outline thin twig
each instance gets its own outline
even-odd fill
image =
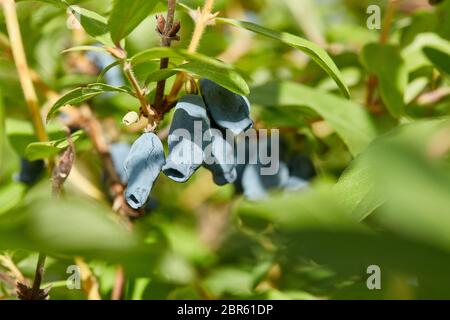
[[[43,277],[44,269],[45,265],[46,255],[42,253],[39,253],[38,260],[36,268],[35,275],[32,287],[33,292],[32,297],[37,297],[38,295]]]
[[[174,26],[174,20],[176,4],[177,0],[168,0],[168,6],[167,17],[166,19],[161,41],[161,46],[166,47],[170,47],[173,35],[171,33]],[[156,110],[160,111],[163,107],[165,87],[166,83],[166,80],[162,80],[157,83],[157,86],[155,96],[155,101],[154,103]],[[169,58],[162,58],[160,62],[160,69],[166,69],[169,64]]]
[[[211,14],[214,4],[214,0],[206,0],[200,15],[197,20],[192,38],[190,44],[188,48],[188,52],[192,53],[196,52],[199,46],[202,37],[206,27],[211,18]],[[175,81],[169,94],[167,99],[169,104],[174,101],[177,97],[183,86],[185,79],[185,74],[182,72],[178,73]]]

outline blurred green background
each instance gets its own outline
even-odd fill
[[[250,21],[272,29],[303,37],[325,48],[335,62],[351,92],[351,100],[344,98],[331,78],[304,54],[280,42],[221,24],[208,27],[198,51],[234,65],[251,87],[252,114],[258,128],[280,128],[287,149],[310,156],[318,173],[308,189],[296,193],[276,192],[263,202],[249,202],[236,193],[233,186],[216,187],[208,171],[201,169],[187,184],[178,184],[161,175],[152,192],[153,209],[135,221],[131,230],[121,223],[111,208],[100,159],[86,135],[77,139],[75,168],[65,185],[65,195],[59,200],[52,199],[49,178],[45,175],[32,187],[14,180],[28,144],[36,141],[9,47],[4,15],[0,13],[0,273],[0,299],[15,299],[14,288],[7,279],[33,278],[38,251],[49,254],[43,285],[52,284],[50,299],[87,299],[97,290],[103,299],[108,299],[113,289],[118,264],[122,265],[126,274],[125,299],[413,299],[450,298],[450,66],[450,0],[431,6],[424,0],[398,1],[385,44],[379,42],[381,30],[367,28],[368,5],[379,5],[382,27],[388,11],[388,1],[350,0],[217,0],[214,7],[220,16]],[[86,68],[84,52],[61,53],[64,49],[83,44],[95,44],[96,40],[81,31],[69,28],[67,11],[49,3],[34,1],[18,1],[17,10],[29,65],[40,78],[36,85],[41,105],[48,110],[54,99],[52,92],[61,93],[96,81],[98,75]],[[110,141],[133,142],[139,135],[120,123],[125,112],[139,109],[139,102],[124,93],[97,97],[88,103],[101,121]],[[163,2],[127,37],[125,48],[130,56],[148,48],[160,46],[153,14],[167,10]],[[181,40],[174,47],[187,48],[195,24],[187,12],[178,6],[176,16],[182,21]],[[83,267],[83,289],[71,290],[66,287],[67,267],[76,264]],[[68,1],[107,17],[114,1]],[[381,290],[368,290],[366,283],[370,264],[381,268]],[[160,65],[154,62],[141,65],[134,71],[141,82]],[[55,121],[46,127],[52,139],[64,138],[64,133]],[[367,100],[370,77],[377,79],[372,100]],[[203,5],[203,1],[183,0],[192,9]],[[169,116],[160,127],[169,123]]]

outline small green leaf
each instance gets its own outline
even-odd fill
[[[90,99],[102,93],[102,91],[85,87],[81,87],[83,88],[78,88],[71,91],[61,97],[52,107],[49,112],[47,116],[47,123],[53,115],[61,108],[67,105],[77,105]]]
[[[404,60],[403,59],[398,48],[391,45],[383,45],[376,43],[372,43],[365,46],[362,51],[361,56],[364,65],[369,72],[377,76],[379,83],[379,87],[382,98],[386,106],[392,115],[397,118],[401,117],[404,113],[405,106],[404,97],[408,80],[408,75]]]
[[[69,146],[67,138],[58,139],[58,140],[43,142],[36,142],[29,144],[25,150],[25,155],[28,160],[33,161],[41,159],[46,159],[59,153],[63,150]],[[74,143],[83,135],[83,131],[78,131],[72,134],[72,139]]]
[[[320,115],[337,133],[348,147],[352,154],[356,155],[363,151],[369,144],[378,135],[371,117],[364,107],[356,103],[325,92],[318,91],[308,87],[292,82],[282,82],[280,83],[270,83],[259,87],[253,88],[250,97],[250,101],[263,106],[286,109],[294,106],[305,107],[312,110]],[[296,119],[297,114],[292,114],[292,119]]]
[[[116,44],[118,43],[129,34],[148,16],[159,1],[160,0],[135,0],[131,1],[127,0],[115,0],[113,8],[109,19],[108,24],[112,39]]]
[[[99,95],[105,92],[115,92],[126,93],[131,94],[131,91],[126,87],[116,87],[101,83],[96,83],[88,85],[87,87],[81,87],[73,90],[67,93],[58,100],[52,107],[49,112],[47,116],[47,123],[55,113],[61,108],[67,105],[78,105]]]
[[[187,72],[199,77],[204,77],[209,79],[238,94],[245,95],[249,95],[249,89],[247,84],[240,74],[231,66],[219,60],[197,53],[190,53],[185,50],[158,47],[146,50],[138,54],[131,58],[131,64],[136,65],[153,60],[165,57],[180,61],[185,60],[189,62],[177,66],[167,71],[157,72],[149,76],[151,80],[156,79],[160,80],[173,75],[173,71],[180,71]]]
[[[343,79],[342,75],[337,67],[326,51],[314,43],[304,39],[288,33],[275,31],[249,22],[223,18],[216,18],[218,22],[226,23],[237,27],[244,28],[248,30],[282,42],[290,46],[300,50],[309,56],[335,80],[345,97],[349,98],[350,94],[349,90]]]

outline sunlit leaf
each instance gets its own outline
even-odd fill
[[[314,43],[304,39],[288,33],[272,30],[256,24],[249,22],[234,20],[232,19],[218,18],[217,21],[229,24],[252,31],[282,42],[286,44],[302,51],[308,55],[334,79],[344,95],[348,98],[350,94],[349,90],[343,79],[339,70],[333,61],[326,52],[326,51]]]

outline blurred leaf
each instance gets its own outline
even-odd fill
[[[345,97],[350,98],[350,93],[341,75],[339,70],[333,61],[329,56],[326,51],[314,43],[288,33],[280,32],[268,29],[259,25],[248,22],[222,18],[218,18],[217,21],[229,24],[234,26],[243,28],[258,33],[276,40],[279,40],[286,44],[302,51],[312,58],[317,63],[335,80]]]
[[[373,217],[383,226],[403,236],[415,239],[424,243],[435,246],[450,252],[450,237],[448,231],[450,227],[450,174],[447,166],[429,157],[429,146],[440,131],[450,129],[450,121],[434,122],[425,138],[426,142],[425,146],[413,141],[407,144],[391,141],[378,148],[372,157],[377,186],[383,193],[387,200],[386,205]]]
[[[396,118],[401,117],[404,113],[404,95],[406,88],[408,79],[408,75],[403,58],[401,57],[399,49],[397,47],[389,45],[383,45],[375,43],[371,43],[364,47],[361,54],[361,59],[369,72],[377,76],[379,83],[379,88],[381,96],[390,113]]]
[[[349,216],[353,218],[357,221],[362,221],[377,208],[384,203],[385,199],[383,196],[376,192],[373,171],[369,166],[363,154],[356,158],[340,178],[334,189],[341,202],[345,205]]]
[[[28,160],[33,161],[41,159],[47,159],[59,153],[63,150],[67,148],[69,145],[67,138],[63,138],[57,140],[45,142],[35,142],[28,145],[25,151],[25,155]],[[79,130],[72,134],[72,139],[74,143],[83,135],[83,131]]]
[[[25,151],[27,146],[31,143],[38,141],[37,137],[35,136],[34,129],[32,125],[29,121],[20,120],[11,118],[7,118],[5,124],[7,137],[8,137],[11,147],[21,156],[25,157]],[[55,123],[56,124],[51,124],[46,127],[46,130],[51,140],[52,139],[61,139],[66,135],[59,124]]]
[[[250,295],[252,291],[253,276],[251,272],[243,270],[236,268],[228,267],[222,267],[222,268],[214,270],[205,280],[203,284],[208,291],[212,292],[216,296],[222,296],[226,294],[233,296]]]
[[[107,46],[114,47],[114,43],[111,39],[109,32],[106,18],[93,11],[77,6],[69,6],[70,11],[71,11],[87,33],[99,41],[103,44]]]
[[[426,46],[423,50],[425,54],[432,63],[440,70],[450,75],[450,43],[448,43],[448,45],[444,48],[438,48]]]
[[[407,70],[411,72],[425,66],[436,64],[437,67],[446,72],[448,71],[448,57],[450,54],[450,42],[433,33],[422,33],[417,35],[412,43],[402,50],[402,56],[406,63]]]
[[[341,98],[328,93],[315,90],[302,85],[290,82],[283,82],[279,83],[270,83],[259,87],[253,88],[250,98],[251,102],[265,106],[273,106],[278,108],[294,106],[300,106],[312,109],[327,121],[347,145],[353,155],[356,155],[365,149],[370,142],[376,137],[376,130],[374,125],[370,116],[361,105]]]
[[[25,185],[18,183],[12,183],[0,189],[0,215],[4,214],[19,204],[23,197],[25,190]]]
[[[113,8],[108,21],[108,24],[113,42],[117,44],[137,27],[152,11],[155,6],[160,0],[136,0],[132,1],[126,0],[115,0]]]
[[[185,71],[200,77],[205,77],[238,94],[245,95],[249,95],[249,89],[247,84],[240,74],[231,66],[219,60],[197,53],[190,53],[184,50],[169,48],[156,47],[144,51],[137,54],[131,58],[132,65],[136,65],[153,60],[165,57],[181,61],[188,60],[189,62],[168,70],[158,72],[154,74],[150,75],[150,80],[167,78],[173,75],[173,70],[180,71]]]
[[[386,151],[384,148],[380,149],[380,145],[382,146],[391,141],[396,141],[399,143],[413,143],[418,147],[423,147],[428,137],[440,127],[446,121],[442,120],[424,121],[401,126],[382,136],[375,140],[364,153],[358,156],[346,170],[334,187],[334,191],[342,204],[344,204],[349,215],[358,221],[364,220],[369,215],[377,208],[387,201],[387,195],[384,189],[388,181],[392,181],[392,178],[382,181],[378,181],[377,177],[381,174],[374,169],[378,167],[378,154],[382,154]],[[383,171],[389,172],[391,167],[387,162],[381,166]],[[376,182],[380,183],[381,188]]]
[[[191,229],[180,225],[173,224],[169,225],[162,225],[161,227],[169,242],[173,251],[183,256],[188,259],[192,262],[197,263],[208,263],[208,260],[211,260],[212,256],[210,251],[200,240],[197,234]]]
[[[416,79],[415,79],[409,83],[407,87],[405,92],[405,96],[404,101],[405,99],[405,104],[409,104],[413,101],[424,91],[427,86],[429,82],[428,78],[426,77],[420,77]]]

